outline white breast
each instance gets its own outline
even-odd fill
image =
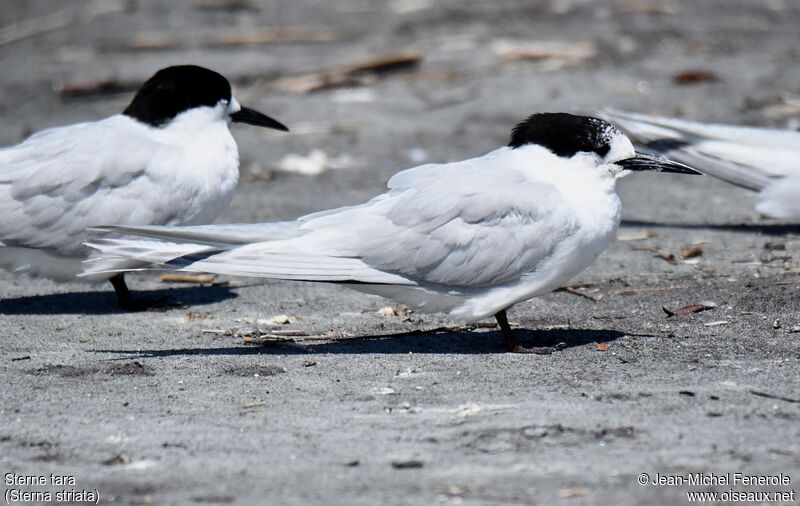
[[[176,149],[159,160],[149,169],[153,177],[163,181],[164,196],[179,201],[183,210],[164,224],[177,225],[209,224],[231,201],[235,193],[239,174],[239,159],[237,146],[224,119],[219,116],[210,121],[207,115],[216,113],[215,108],[189,111],[176,118],[163,132],[164,142],[169,142]]]

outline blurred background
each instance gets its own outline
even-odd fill
[[[316,209],[357,201],[378,193],[391,173],[421,163],[451,161],[485,153],[505,143],[512,125],[536,111],[589,111],[605,106],[712,121],[797,128],[800,114],[800,48],[797,44],[800,3],[787,0],[710,1],[610,0],[469,1],[461,0],[343,0],[332,2],[301,0],[178,0],[167,2],[140,0],[29,0],[0,2],[0,107],[4,120],[0,127],[0,145],[14,144],[39,129],[112,115],[123,109],[140,83],[161,67],[184,63],[204,65],[228,76],[240,101],[274,116],[293,128],[289,135],[261,129],[233,126],[242,162],[242,183],[250,183],[221,221],[287,218]],[[637,186],[654,184],[654,178],[625,181],[622,191],[627,211],[645,219],[653,207],[690,208],[698,181],[674,181],[683,189],[674,195],[652,195],[639,202]],[[705,216],[711,222],[753,220],[747,201],[754,195],[705,179],[700,185],[722,207],[718,215]],[[681,212],[674,220],[693,220]]]
[[[564,292],[516,305],[510,314],[531,340],[569,341],[570,349],[543,358],[505,354],[492,329],[463,333],[448,316],[396,313],[388,301],[329,285],[225,279],[212,288],[164,283],[150,273],[131,277],[137,294],[177,296],[190,307],[159,313],[118,313],[108,287],[50,283],[0,271],[0,338],[5,348],[0,375],[11,388],[0,394],[0,468],[26,474],[67,473],[114,504],[331,504],[559,504],[685,504],[684,487],[640,487],[638,473],[732,470],[793,476],[800,465],[797,348],[800,325],[800,269],[792,256],[800,239],[752,212],[755,194],[709,178],[642,174],[621,181],[624,223],[616,242]],[[461,160],[505,145],[514,124],[538,111],[586,112],[607,106],[701,120],[797,129],[800,115],[800,2],[796,0],[506,0],[104,0],[0,0],[0,145],[11,145],[44,128],[106,117],[121,112],[142,82],[165,65],[192,63],[218,70],[232,80],[238,100],[291,126],[291,134],[232,124],[242,163],[240,192],[218,221],[245,222],[290,218],[320,209],[361,202],[381,192],[392,173],[418,164]],[[251,347],[242,341],[275,320],[291,330],[284,336],[331,336],[332,340]],[[668,319],[662,310],[700,304],[711,311]],[[383,340],[359,338],[409,332]]]

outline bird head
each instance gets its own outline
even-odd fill
[[[143,123],[159,128],[168,124],[175,118],[188,111],[200,108],[218,109],[222,117],[228,121],[239,122],[285,131],[289,130],[283,124],[253,109],[241,106],[233,95],[231,85],[225,77],[218,73],[202,67],[191,65],[170,66],[158,71],[143,84],[123,113]]]
[[[617,178],[633,171],[655,171],[688,174],[701,174],[689,166],[662,157],[636,152],[630,140],[621,131],[611,124],[599,118],[560,113],[538,113],[527,118],[513,129],[509,146],[513,149],[532,144],[543,147],[562,159],[580,157]]]

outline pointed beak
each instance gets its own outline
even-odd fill
[[[287,132],[290,131],[286,126],[274,119],[264,114],[252,109],[242,106],[240,110],[230,115],[232,121],[270,128]]]
[[[637,152],[634,157],[618,161],[616,164],[621,166],[625,169],[633,171],[652,171],[678,173],[683,174],[701,175],[703,174],[687,165],[671,160],[663,156],[654,155]]]

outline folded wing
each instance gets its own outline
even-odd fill
[[[87,227],[110,223],[163,223],[178,222],[184,207],[180,201],[165,194],[163,185],[170,181],[157,181],[147,169],[154,163],[170,164],[171,157],[180,155],[174,149],[159,145],[143,134],[144,127],[123,116],[116,116],[102,121],[75,125],[44,131],[15,146],[0,150],[0,243],[10,246],[45,249],[64,255],[75,255],[84,247],[80,244],[88,238],[84,231]]]
[[[389,191],[364,204],[309,215],[290,223],[218,227],[169,228],[165,227],[121,228],[115,230],[115,235],[93,243],[101,258],[113,257],[149,261],[173,269],[286,279],[383,284],[460,287],[493,286],[509,282],[530,271],[549,256],[562,238],[574,232],[577,226],[571,210],[562,200],[559,192],[549,185],[527,181],[520,172],[508,167],[467,161],[444,165],[429,165],[402,172],[389,181]],[[250,231],[255,233],[245,238],[261,240],[248,244],[240,243]],[[119,238],[120,233],[146,236],[141,238]]]

